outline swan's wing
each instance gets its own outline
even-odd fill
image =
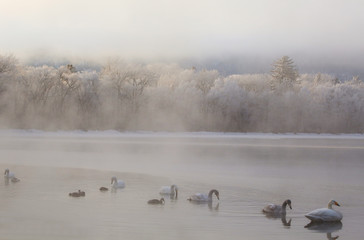
[[[263,208],[263,212],[270,213],[271,213],[275,212],[280,211],[280,206],[275,204],[269,204]]]
[[[320,208],[322,209],[317,209],[312,211],[305,215],[305,217],[306,217],[312,221],[341,221],[342,217],[342,214],[339,212],[332,209],[324,208]]]
[[[208,196],[207,194],[197,193],[195,194],[189,197],[191,198],[188,198],[192,201],[206,201],[208,200]]]
[[[169,186],[162,186],[159,193],[163,195],[167,195],[171,194],[171,187]]]
[[[15,173],[11,172],[8,172],[7,175],[4,176],[9,179],[15,178]]]
[[[121,180],[116,180],[118,181],[114,181],[114,183],[112,185],[113,188],[124,188],[125,187],[125,183]]]
[[[118,180],[117,183],[119,188],[124,188],[125,187],[125,183],[121,180]]]

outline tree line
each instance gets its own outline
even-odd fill
[[[364,133],[364,83],[355,75],[351,80],[341,81],[333,75],[323,73],[309,74],[299,74],[293,60],[285,55],[272,63],[272,72],[264,74],[240,74],[223,76],[216,70],[184,68],[176,64],[138,64],[120,61],[110,61],[103,65],[100,70],[87,69],[82,71],[70,64],[58,67],[21,65],[13,55],[0,55],[0,127],[5,128],[59,130],[104,130],[113,129],[121,131],[207,131],[230,132],[271,132],[278,133],[293,132],[316,133]]]

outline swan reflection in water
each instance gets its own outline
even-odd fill
[[[210,202],[208,204],[208,208],[212,211],[218,211],[219,209],[219,201],[214,207],[213,204],[214,203]]]
[[[263,212],[266,217],[270,219],[281,219],[282,223],[282,225],[286,228],[290,228],[292,220],[291,217],[287,222],[286,215],[287,214],[283,214],[277,213],[279,214],[271,213],[267,213]]]
[[[218,202],[214,204],[213,202],[200,202],[192,201],[190,202],[194,205],[203,206],[207,205],[210,211],[219,211],[219,205],[220,203]]]
[[[341,221],[337,221],[339,222],[312,222],[306,225],[305,228],[318,232],[322,233],[326,233],[327,239],[332,240],[337,239],[340,237],[338,236],[332,236],[332,233],[341,230],[343,225]]]

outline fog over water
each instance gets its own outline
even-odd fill
[[[364,197],[363,160],[363,135],[306,135],[187,133],[174,133],[59,132],[21,131],[0,131],[0,169],[9,168],[21,181],[16,183],[3,181],[0,185],[0,203],[2,215],[0,233],[5,239],[116,239],[124,236],[130,239],[196,239],[200,238],[219,239],[303,239],[322,240],[338,236],[342,239],[358,239],[363,235]],[[310,222],[303,215],[314,209],[327,206],[327,202],[332,198],[339,202],[342,207],[334,207],[345,215],[341,223],[303,227]],[[292,202],[292,210],[287,210],[286,218],[271,218],[260,211],[269,202],[280,204],[288,197]],[[146,204],[149,199],[160,198],[159,187],[176,183],[180,191],[177,199],[166,198],[165,204],[155,206]],[[220,200],[214,198],[212,204],[193,204],[186,199],[197,191],[205,193],[214,188],[220,192]],[[110,187],[110,179],[113,175],[127,183],[125,188],[115,191],[99,192],[101,186]],[[86,192],[86,197],[72,198],[67,194],[80,189]]]

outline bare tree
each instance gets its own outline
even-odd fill
[[[5,90],[6,92],[7,85],[10,84],[9,80],[12,79],[8,76],[15,72],[16,66],[17,68],[18,61],[13,55],[9,55],[5,56],[0,55],[0,94],[2,94]]]
[[[55,86],[54,92],[55,100],[55,104],[58,105],[57,112],[61,113],[64,111],[65,105],[66,100],[69,99],[72,101],[72,97],[76,94],[77,90],[80,86],[80,81],[78,75],[74,72],[70,71],[73,69],[71,69],[67,66],[61,66],[58,70],[58,77]]]
[[[57,76],[56,75],[56,71],[53,67],[43,66],[41,67],[28,67],[25,71],[20,78],[20,83],[23,87],[26,94],[28,96],[26,100],[43,108],[50,96],[50,93],[55,84]]]
[[[108,65],[103,71],[103,78],[107,80],[111,84],[113,89],[116,91],[118,99],[121,105],[125,101],[131,105],[132,112],[136,112],[138,108],[140,98],[143,96],[144,91],[146,87],[151,86],[155,84],[157,78],[155,74],[140,66],[128,66],[112,65]]]

